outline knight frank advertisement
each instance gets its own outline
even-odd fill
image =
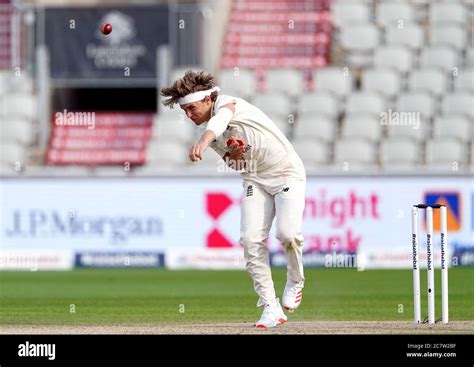
[[[164,6],[142,6],[138,7],[126,7],[70,8],[66,9],[56,8],[48,8],[45,12],[46,21],[45,32],[45,42],[49,52],[51,75],[53,79],[99,80],[103,83],[112,82],[125,84],[131,81],[135,84],[153,84],[156,77],[156,51],[159,46],[168,43],[168,8]],[[113,24],[113,32],[106,34],[100,28],[105,24]]]
[[[226,178],[224,190],[222,183],[213,179],[136,179],[128,181],[117,179],[92,180],[54,179],[7,180],[0,183],[0,194],[4,198],[0,212],[0,234],[1,250],[17,251],[40,250],[71,250],[89,256],[91,251],[121,252],[147,254],[153,261],[158,262],[156,252],[166,254],[168,266],[204,265],[213,268],[213,261],[230,268],[238,267],[243,250],[239,243],[240,203],[243,188],[239,179]],[[337,259],[338,254],[358,254],[359,267],[389,267],[409,268],[411,264],[411,204],[421,202],[446,205],[447,209],[449,238],[449,253],[455,253],[460,265],[468,265],[474,246],[474,182],[468,178],[374,178],[369,184],[366,179],[339,180],[335,178],[308,178],[303,223],[304,246],[306,266],[324,266],[328,254]],[[266,243],[272,254],[271,262],[280,265],[282,249],[272,230]],[[406,200],[400,202],[395,194],[403,190]],[[421,234],[426,229],[424,218],[420,228]],[[437,219],[433,231],[440,231]],[[425,256],[420,249],[420,260]]]

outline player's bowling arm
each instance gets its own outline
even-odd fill
[[[206,129],[206,131],[210,131],[214,132],[216,138],[220,137],[226,129],[234,114],[235,108],[234,104],[228,104],[219,109],[215,115],[208,122]]]
[[[212,141],[215,140],[215,135],[213,131],[207,130],[206,130],[201,137],[197,144],[191,146],[189,153],[189,156],[190,160],[194,162],[202,159],[202,156],[204,152]]]
[[[212,141],[219,137],[226,129],[228,124],[231,120],[233,116],[235,109],[234,104],[229,104],[224,106],[217,111],[216,115],[211,118],[208,123],[206,129],[204,133],[201,137],[198,143],[194,145],[190,148],[189,155],[190,160],[194,162],[202,159],[202,155]]]

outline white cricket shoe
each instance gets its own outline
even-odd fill
[[[283,311],[279,302],[278,298],[264,305],[264,309],[260,320],[256,322],[255,327],[258,328],[271,328],[284,323],[287,321],[287,317]]]
[[[302,297],[302,287],[298,285],[291,286],[287,284],[284,291],[283,298],[283,307],[290,312],[292,312],[297,308],[298,308],[301,303]]]

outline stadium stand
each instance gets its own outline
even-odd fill
[[[474,134],[474,73],[472,2],[459,0],[450,2],[438,0],[433,1],[335,0],[330,4],[333,24],[331,51],[342,49],[339,59],[310,71],[309,91],[303,91],[299,94],[290,93],[294,99],[296,122],[292,127],[295,147],[309,168],[338,167],[344,162],[384,169],[416,169],[436,167],[453,172],[451,163],[456,162],[460,167],[469,163],[473,166],[471,141]],[[263,73],[254,65],[247,65],[246,73]],[[223,64],[223,75],[230,72],[225,67],[240,65],[236,62]],[[274,0],[274,4],[288,4],[290,1]],[[266,94],[271,92],[273,81],[266,88]],[[282,91],[282,84],[277,84],[275,90]],[[382,121],[382,114],[388,115],[388,121]],[[303,69],[301,75],[308,76]]]
[[[474,168],[474,87],[473,4],[471,0],[401,0],[396,2],[385,0],[275,0],[267,1],[234,0],[230,7],[223,39],[218,82],[224,93],[248,99],[267,113],[292,141],[305,162],[309,172],[316,173],[341,168],[344,163],[377,172],[401,169],[429,173],[432,167],[453,173],[453,163],[462,170]],[[199,134],[180,111],[163,109],[157,115],[96,115],[96,129],[90,130],[54,125],[45,162],[51,165],[82,165],[89,167],[127,162],[145,166],[129,173],[177,172],[184,167],[194,172],[187,160],[187,148]],[[1,172],[10,171],[19,163],[32,162],[31,172],[35,172],[34,161],[37,127],[37,103],[32,74],[27,72],[15,73],[11,70],[11,51],[9,27],[12,11],[3,6],[0,11],[0,118],[2,149]],[[210,154],[202,163],[214,175],[217,156]],[[189,69],[201,69],[199,65],[176,67],[170,74],[171,80]],[[106,175],[108,171],[96,168],[96,173]]]

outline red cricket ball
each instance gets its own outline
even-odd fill
[[[235,139],[228,139],[226,145],[227,143],[227,147],[231,147],[230,146],[235,140],[240,147],[244,146],[244,142],[242,140],[238,139],[234,140]]]
[[[108,23],[104,23],[101,27],[101,33],[105,35],[107,35],[111,33],[112,31],[112,25]]]

